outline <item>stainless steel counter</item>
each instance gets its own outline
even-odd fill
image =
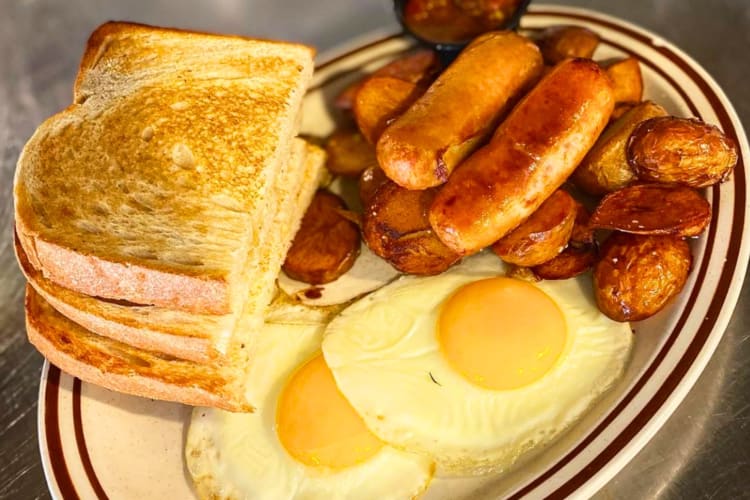
[[[70,103],[72,83],[86,37],[102,20],[117,19],[303,41],[317,46],[322,52],[343,41],[375,29],[397,29],[388,0],[319,0],[315,2],[271,0],[156,1],[26,0],[0,0],[0,498],[49,498],[38,453],[36,430],[37,390],[42,359],[26,341],[23,327],[22,280],[12,253],[12,176],[20,148],[42,119]],[[746,283],[731,323],[719,347],[699,381],[656,437],[596,497],[601,499],[684,498],[727,499],[750,498],[750,283]],[[592,8],[632,21],[669,39],[699,61],[722,86],[734,104],[746,128],[750,125],[750,0],[631,0],[623,3],[604,0],[568,0],[562,3]]]

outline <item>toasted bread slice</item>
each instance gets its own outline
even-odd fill
[[[104,328],[110,336],[97,335],[62,314],[39,294],[29,281],[26,290],[26,327],[29,340],[53,365],[85,381],[114,390],[140,396],[198,406],[210,406],[232,411],[253,411],[253,406],[244,389],[245,376],[252,360],[253,337],[263,328],[249,312],[240,316],[225,354],[222,358],[210,357],[208,364],[202,353],[205,344],[190,345],[197,337],[184,337],[189,331],[189,322],[196,319],[195,315],[161,309],[154,318],[146,314],[136,316],[138,325],[148,321],[150,327],[141,330],[117,321],[128,314],[128,306],[101,300],[97,311],[111,313],[92,319],[87,311],[77,311],[54,295],[49,295],[68,311]],[[274,221],[286,219],[287,228],[277,226],[276,238],[285,241],[279,247],[288,248],[305,211],[325,173],[325,154],[319,147],[307,145],[306,171],[294,196],[288,196],[291,215],[287,217],[277,216]],[[281,301],[272,307],[269,316],[272,321],[293,323],[324,322],[339,309],[312,309]],[[73,294],[75,304],[91,304],[99,299],[76,294],[54,284],[52,289],[68,299]],[[268,257],[267,269],[279,270],[286,251],[277,248]],[[168,314],[181,319],[171,325],[180,325],[180,332],[158,330],[169,326],[160,322]],[[147,348],[155,346],[189,359],[183,359]],[[44,293],[48,293],[49,280],[42,279],[37,284]],[[18,247],[19,260],[23,260],[23,249]],[[133,342],[143,344],[146,348],[134,347]],[[276,247],[269,241],[269,252]]]
[[[29,340],[52,364],[84,381],[122,392],[163,400],[179,402],[187,404],[211,406],[233,411],[253,411],[253,406],[243,398],[243,391],[235,375],[237,371],[225,366],[204,364],[178,359],[162,354],[138,349],[127,344],[93,334],[59,313],[37,293],[31,285],[26,286],[26,327]]]
[[[91,35],[76,79],[73,105],[44,122],[27,143],[18,161],[14,190],[17,233],[30,263],[50,281],[83,294],[203,314],[239,314],[258,271],[248,261],[249,250],[259,242],[263,221],[272,215],[274,178],[289,153],[291,139],[296,133],[300,104],[313,71],[313,50],[303,45],[188,32],[124,23],[106,23]]]
[[[181,311],[174,311],[156,306],[144,306],[102,299],[82,294],[60,286],[45,277],[30,264],[20,245],[16,243],[16,253],[23,272],[35,291],[59,312],[86,329],[98,335],[111,338],[138,348],[162,353],[184,359],[207,363],[222,355],[216,348],[216,343],[227,337],[234,329],[231,316],[193,314]],[[268,234],[264,244],[253,247],[250,252],[256,254],[251,260],[265,263],[266,268],[275,275],[299,225],[301,218],[324,174],[325,152],[320,148],[295,138],[302,146],[303,154],[295,147],[289,161],[295,168],[287,168],[280,174],[277,190],[282,192],[276,197],[280,203],[274,217],[266,221],[264,232]],[[256,285],[250,292],[259,295],[267,292]],[[299,168],[295,165],[302,161],[304,165],[304,175],[299,175]],[[257,303],[266,304],[271,297],[258,297]],[[257,283],[265,282],[263,277]]]

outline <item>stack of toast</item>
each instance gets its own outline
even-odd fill
[[[90,36],[75,83],[73,105],[45,121],[30,139],[19,158],[15,181],[16,251],[27,280],[26,311],[28,338],[52,363],[77,377],[112,389],[148,397],[239,411],[253,410],[242,388],[252,346],[253,332],[262,325],[266,308],[274,294],[276,277],[304,213],[323,175],[324,151],[296,137],[302,100],[313,73],[313,49],[302,45],[189,32],[125,23],[106,23]]]

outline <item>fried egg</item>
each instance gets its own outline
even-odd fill
[[[547,443],[576,421],[623,373],[631,349],[633,336],[629,325],[610,320],[594,306],[590,275],[568,280],[533,283],[504,277],[505,265],[493,254],[485,253],[470,258],[439,276],[428,277],[403,277],[348,307],[327,326],[322,350],[339,388],[376,437],[396,447],[423,454],[436,462],[439,475],[476,475],[505,470],[524,454]]]
[[[337,389],[331,373],[320,353],[320,343],[324,325],[311,321],[306,324],[298,318],[295,324],[266,324],[253,341],[254,362],[248,375],[247,392],[258,407],[253,414],[232,413],[210,408],[196,408],[193,413],[186,441],[186,463],[200,497],[216,499],[333,499],[356,498],[361,499],[412,498],[425,490],[432,476],[434,465],[429,458],[400,451],[383,443],[368,430],[363,421]]]

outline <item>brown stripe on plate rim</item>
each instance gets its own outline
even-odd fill
[[[49,363],[48,367],[44,397],[45,405],[44,422],[47,450],[54,480],[64,500],[76,500],[80,499],[73,482],[65,460],[59,426],[58,404],[59,388],[61,373],[60,369]]]
[[[732,281],[739,254],[744,219],[745,201],[745,176],[742,158],[740,153],[733,181],[735,185],[735,202],[731,235],[724,268],[707,315],[683,356],[656,392],[635,418],[628,425],[607,447],[572,478],[553,492],[549,497],[563,497],[571,494],[588,481],[625,447],[658,411],[680,382],[702,349],[715,325]],[[537,11],[526,14],[555,17],[572,18],[599,24],[632,37],[655,49],[683,69],[700,88],[719,117],[723,130],[739,144],[736,130],[723,105],[713,90],[697,72],[677,54],[667,47],[655,46],[651,38],[614,23],[584,15],[542,11]],[[578,446],[540,476],[509,498],[516,499],[528,494],[572,460],[615,419],[646,383],[668,352],[685,323],[689,312],[685,309],[663,348],[625,398]],[[666,78],[682,96],[694,114],[698,114],[694,104],[674,81],[652,62],[638,58]],[[704,256],[698,278],[687,303],[693,303],[700,290],[700,284],[705,276],[711,254]],[[716,227],[716,211],[714,211],[706,248],[712,250]],[[713,186],[714,205],[719,205],[719,186]],[[628,53],[633,53],[618,44],[602,39],[606,42]]]
[[[90,458],[83,431],[82,414],[81,389],[82,383],[80,379],[75,378],[73,384],[73,407],[72,405],[74,427],[75,439],[81,461],[86,475],[96,495],[99,500],[108,500],[108,497],[103,488],[97,476]]]

